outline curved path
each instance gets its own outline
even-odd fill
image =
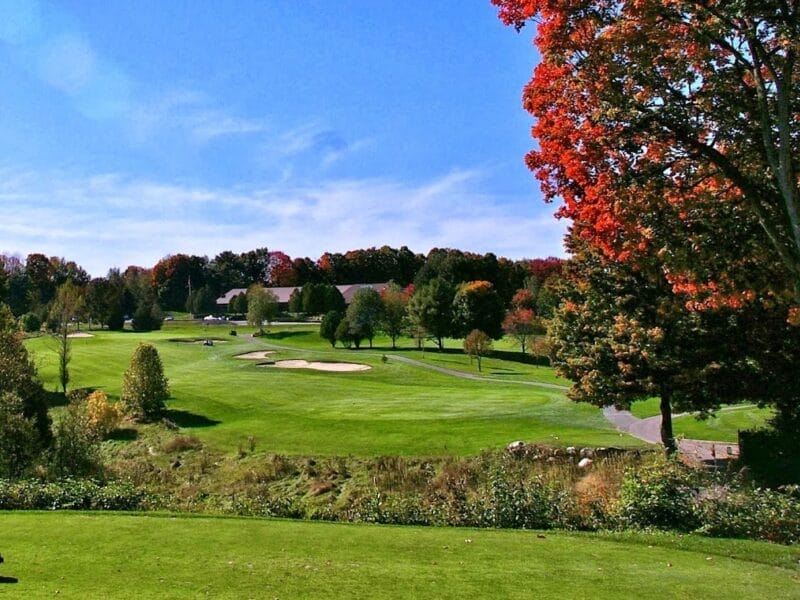
[[[620,410],[613,407],[606,407],[603,411],[604,416],[620,430],[645,441],[655,444],[661,444],[661,438],[660,431],[661,419],[660,415],[643,419],[635,417],[630,411]],[[678,439],[677,441],[680,452],[687,456],[700,461],[713,461],[733,458],[738,456],[739,452],[738,444],[729,442],[683,439]]]
[[[656,416],[643,419],[634,416],[630,411],[620,410],[613,407],[607,407],[603,409],[604,417],[619,430],[652,444],[661,444],[660,428],[661,416]],[[739,453],[738,444],[729,442],[683,439],[678,439],[679,452],[698,461],[712,461],[736,457]],[[450,376],[471,380],[517,384],[561,391],[569,390],[567,386],[542,382],[498,379],[469,373],[431,364],[404,356],[392,355],[391,360],[434,371]],[[293,351],[305,351],[309,349],[281,345],[259,340],[263,344],[270,348]],[[361,355],[376,356],[384,355],[374,352],[361,351]],[[333,350],[313,350],[313,352],[333,353]]]

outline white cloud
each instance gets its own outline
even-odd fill
[[[262,246],[285,251],[292,256],[318,257],[323,251],[338,251],[387,244],[397,247],[404,245],[423,253],[434,247],[452,247],[519,258],[563,254],[561,242],[565,226],[546,214],[549,209],[535,205],[533,199],[498,199],[478,191],[480,174],[473,171],[455,171],[418,185],[381,179],[327,181],[316,186],[280,186],[246,190],[196,187],[132,179],[110,173],[78,178],[56,173],[21,173],[0,171],[0,202],[5,216],[0,221],[0,238],[9,252],[41,252],[75,260],[94,275],[104,274],[109,267],[124,267],[130,264],[151,265],[166,254],[182,252],[213,256],[223,250],[242,251]]]

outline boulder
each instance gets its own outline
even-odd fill
[[[582,448],[580,451],[580,457],[583,458],[593,458],[594,454],[594,453],[593,449],[589,448]]]
[[[525,443],[522,441],[515,441],[508,444],[505,450],[510,453],[522,453],[525,449]]]
[[[593,460],[591,458],[585,457],[579,461],[577,466],[582,469],[588,468],[589,467],[593,464]]]

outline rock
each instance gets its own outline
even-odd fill
[[[551,463],[553,463],[557,462],[557,458],[555,456],[551,456],[547,458],[546,462]]]
[[[571,446],[566,448],[566,454],[569,456],[575,456],[577,453],[577,449],[574,447]]]
[[[592,459],[587,457],[583,457],[579,462],[577,466],[582,469],[590,467],[593,463]]]
[[[520,453],[524,451],[525,447],[525,443],[522,441],[515,441],[508,444],[505,450],[510,453]]]

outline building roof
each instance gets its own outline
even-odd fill
[[[344,298],[346,304],[349,305],[352,301],[353,297],[358,290],[365,288],[371,288],[380,293],[388,286],[388,283],[355,283],[336,286]],[[291,286],[287,287],[268,287],[277,297],[279,303],[284,304],[288,303],[291,295],[294,291],[302,288],[299,286]],[[226,306],[230,303],[234,296],[247,292],[247,288],[235,288],[230,290],[216,300],[216,304],[220,306]]]

